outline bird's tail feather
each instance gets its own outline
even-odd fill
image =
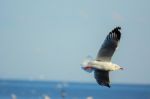
[[[87,56],[83,61],[81,65],[84,66],[90,65],[88,64],[94,59],[90,56]]]
[[[81,68],[87,72],[91,73],[94,69],[91,65],[90,67],[90,62],[93,60],[91,56],[87,56],[85,60],[83,61],[81,65],[82,67]]]

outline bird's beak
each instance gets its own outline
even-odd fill
[[[120,70],[124,70],[123,66],[122,68],[121,66]]]

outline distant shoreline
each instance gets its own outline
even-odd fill
[[[19,82],[17,83],[46,83],[44,84],[49,83],[62,83],[75,84],[81,84],[85,85],[83,84],[94,85],[98,85],[96,83],[86,82],[75,82],[71,81],[67,82],[68,81],[62,81],[48,80],[32,80],[18,79],[0,79],[0,83],[3,82],[4,83],[5,82],[9,83],[8,82],[15,83]],[[117,85],[121,86],[119,85],[128,86],[150,86],[150,84],[136,84],[130,83],[132,84],[128,83],[125,83],[127,84],[123,83],[122,84],[120,83],[114,83],[111,85],[115,86],[119,86]]]

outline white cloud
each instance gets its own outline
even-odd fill
[[[123,21],[124,20],[123,16],[119,13],[117,12],[113,12],[112,17],[113,19],[119,21]]]

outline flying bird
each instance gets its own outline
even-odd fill
[[[121,31],[120,33],[121,27],[117,27],[113,29],[106,37],[106,38],[103,43],[97,55],[96,59],[92,60],[86,60],[81,64],[83,65],[82,69],[88,72],[90,72],[94,71],[94,75],[96,80],[99,85],[109,87],[110,89],[111,85],[110,87],[109,72],[112,71],[119,70],[123,70],[123,67],[120,66],[111,62],[111,59],[116,49],[117,48],[120,41],[121,35]]]

